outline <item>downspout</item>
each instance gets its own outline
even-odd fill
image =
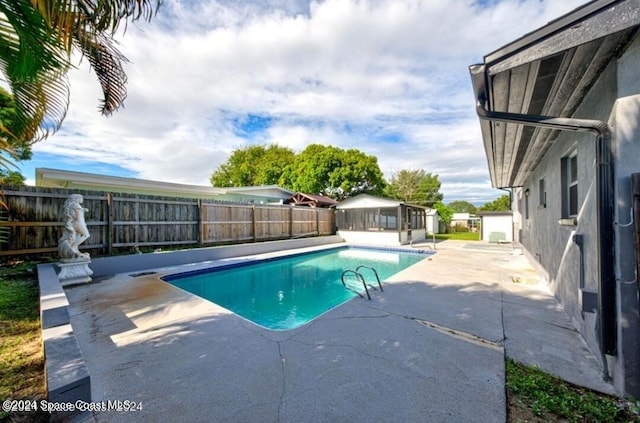
[[[502,188],[498,188],[499,190],[503,190],[509,194],[509,211],[513,213],[513,191],[512,189]],[[520,240],[518,235],[518,237],[514,236],[516,235],[515,226],[513,223],[513,216],[512,218],[511,233],[512,244],[513,246],[513,240],[514,242],[517,238],[519,243]]]
[[[511,189],[507,189],[507,188],[500,187],[499,190],[502,190],[508,193],[509,194],[509,198],[510,210],[512,210],[513,197],[513,193]]]
[[[480,119],[496,122],[512,123],[565,131],[584,132],[591,133],[596,136],[596,196],[598,200],[597,217],[597,231],[599,263],[598,267],[597,330],[599,337],[601,352],[605,354],[616,355],[617,351],[616,292],[616,282],[614,264],[614,225],[613,194],[614,190],[613,167],[611,160],[611,132],[606,122],[595,120],[553,117],[490,111],[486,109],[487,99],[485,78],[486,72],[484,65],[475,65],[470,67],[476,93],[476,111]]]

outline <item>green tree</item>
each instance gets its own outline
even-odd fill
[[[461,200],[457,200],[459,201],[454,201],[450,202],[447,206],[453,210],[458,213],[466,213],[475,214],[477,213],[477,209],[474,205],[469,202]]]
[[[26,179],[23,174],[18,171],[14,171],[2,169],[0,169],[0,184],[16,186],[20,186],[25,185]]]
[[[101,106],[102,113],[108,115],[121,106],[126,96],[126,76],[122,64],[127,60],[117,49],[113,38],[121,23],[140,19],[151,20],[163,0],[110,0],[88,1],[26,0],[0,0],[0,70],[15,99],[16,109],[12,135],[20,139],[36,141],[44,138],[59,129],[66,114],[69,98],[69,84],[66,77],[68,70],[73,67],[71,59],[75,50],[88,60],[101,86],[104,96]],[[0,150],[6,151],[7,143],[0,145]]]
[[[213,173],[210,179],[212,186],[223,187],[253,186],[278,184],[281,177],[286,167],[290,165],[294,162],[295,154],[291,149],[275,145],[271,145],[267,147],[259,145],[257,146],[251,146],[241,149],[234,150],[228,160],[217,169]]]
[[[438,212],[438,214],[441,220],[445,222],[445,227],[449,227],[452,218],[455,211],[443,203],[439,201],[440,202],[436,202],[433,206]]]
[[[295,157],[294,163],[286,168],[279,183],[289,189],[314,194],[322,194],[337,200],[341,200],[362,193],[378,194],[382,192],[385,182],[376,157],[367,155],[356,149],[344,150],[336,147],[317,144],[311,144]]]
[[[13,160],[22,161],[28,160],[32,158],[31,143],[23,138],[19,138],[13,135],[13,129],[16,116],[16,105],[12,96],[4,89],[0,88],[0,137],[5,148],[0,148],[0,163],[5,166],[0,166],[0,183],[12,185],[24,185],[25,181],[25,177],[19,172],[14,170],[10,170],[13,164]]]
[[[480,207],[480,211],[509,211],[511,208],[510,195],[506,194],[499,197],[493,201],[487,203]]]
[[[436,203],[442,200],[443,194],[439,192],[441,185],[437,174],[428,173],[423,170],[401,170],[393,175],[390,182],[386,187],[385,194],[388,197],[401,200],[407,203],[432,207]]]

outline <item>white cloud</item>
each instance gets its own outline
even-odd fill
[[[102,162],[125,168],[141,178],[207,185],[211,172],[228,158],[230,152],[251,143],[276,143],[299,151],[312,142],[359,149],[377,157],[381,168],[387,177],[400,169],[421,169],[439,174],[446,200],[467,199],[490,201],[502,192],[491,189],[467,68],[484,56],[586,1],[503,0],[480,5],[467,0],[408,0],[244,1],[189,1],[167,0],[155,21],[130,25],[120,42],[122,50],[131,61],[126,68],[129,79],[126,107],[107,119],[96,113],[100,87],[84,62],[70,77],[72,82],[71,106],[62,130],[52,138],[36,145],[33,151],[75,157],[80,171],[93,171],[89,163]],[[269,124],[257,131],[239,132],[236,123],[250,115],[269,118]]]

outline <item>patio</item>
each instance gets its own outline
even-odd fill
[[[613,387],[601,380],[599,366],[554,298],[542,287],[523,256],[511,254],[511,249],[473,249],[468,244],[449,241],[437,244],[438,253],[394,276],[370,302],[357,298],[329,312],[301,328],[280,332],[262,329],[217,306],[158,281],[158,274],[137,277],[121,274],[67,290],[71,322],[91,377],[92,401],[135,401],[142,404],[142,410],[127,412],[95,412],[96,421],[263,421],[286,422],[311,421],[505,421],[504,353],[524,363],[533,364],[574,383],[605,392],[614,393]]]

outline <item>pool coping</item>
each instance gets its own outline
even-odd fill
[[[42,341],[45,364],[45,381],[49,403],[69,403],[75,405],[78,401],[91,402],[91,378],[81,350],[73,330],[68,312],[69,302],[59,277],[56,263],[37,264]],[[138,272],[143,270],[165,268],[196,263],[211,263],[216,260],[237,258],[256,255],[284,255],[287,250],[312,247],[347,245],[340,236],[329,236],[210,247],[198,249],[170,251],[165,252],[96,258],[90,263],[94,278],[100,278],[118,273]],[[80,413],[72,410],[53,414],[52,418],[90,413],[86,411]]]

